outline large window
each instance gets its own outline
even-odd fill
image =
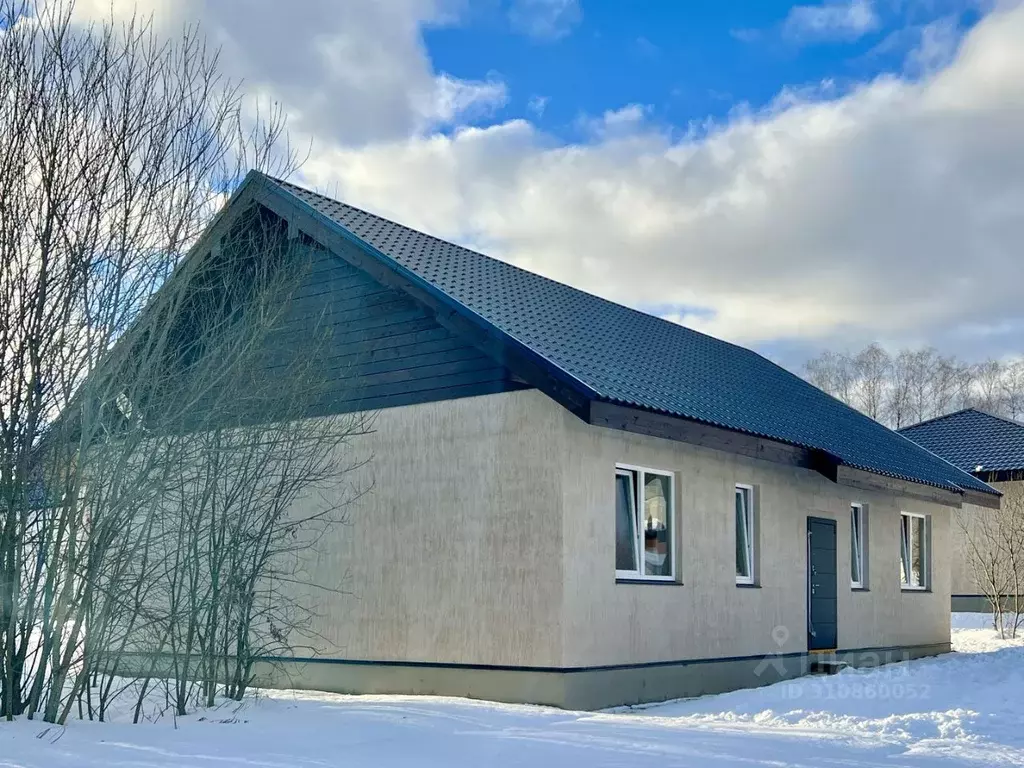
[[[753,487],[745,485],[736,485],[735,490],[735,534],[736,584],[755,584],[755,519],[753,505]]]
[[[901,525],[900,535],[901,557],[901,582],[903,589],[918,589],[922,590],[927,588],[929,560],[927,526],[927,518],[923,515],[903,512],[900,519]]]
[[[866,585],[865,571],[866,557],[864,510],[862,504],[852,503],[850,513],[851,557],[850,561],[851,569],[851,588],[863,589]]]
[[[642,579],[670,581],[675,579],[674,526],[674,483],[672,473],[638,467],[620,465],[616,469],[616,577],[623,579]]]

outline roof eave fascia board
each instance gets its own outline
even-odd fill
[[[997,491],[997,495],[976,491],[972,489],[962,489],[963,503],[995,510],[1001,509],[1001,500],[1002,494]]]
[[[992,494],[951,485],[945,487],[909,478],[898,478],[870,470],[846,466],[841,459],[824,450],[795,445],[786,442],[685,417],[607,401],[592,402],[589,424],[678,441],[779,464],[813,470],[834,483],[863,489],[894,491],[908,497],[960,507],[967,492],[974,498],[985,499],[984,503],[971,501],[981,506],[998,506],[999,492],[992,488]],[[874,481],[863,480],[866,475]]]
[[[778,440],[712,424],[699,420],[604,400],[597,400],[591,404],[588,422],[592,425],[672,440],[788,466],[811,469],[835,483],[841,461],[824,450],[794,445]]]
[[[466,328],[451,320],[456,317],[532,362],[549,377],[576,394],[566,402],[565,392],[551,393],[551,382],[538,380],[537,372],[517,366],[515,359],[502,359],[473,338],[468,339],[496,360],[524,378],[527,382],[548,393],[581,418],[585,418],[591,402],[600,397],[599,393],[518,339],[497,327],[414,272],[402,265],[270,179],[260,177],[265,182],[256,187],[255,201],[271,210],[340,258],[344,258],[330,236],[354,246],[369,257],[380,269],[370,271],[371,276],[407,293],[434,312],[439,322],[460,335],[466,337]],[[366,264],[353,264],[357,268],[366,270]],[[398,279],[387,280],[388,275]]]
[[[965,493],[961,490],[948,489],[920,482],[891,477],[867,470],[842,465],[839,469],[837,482],[841,485],[858,489],[889,494],[960,509],[965,500]]]

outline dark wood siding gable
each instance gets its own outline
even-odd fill
[[[311,265],[281,324],[269,337],[268,373],[284,366],[291,355],[302,354],[312,336],[323,381],[312,410],[317,415],[376,409],[509,391],[528,386],[514,380],[510,371],[438,323],[431,312],[400,291],[386,287],[331,252],[309,245]]]

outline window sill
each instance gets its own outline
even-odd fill
[[[736,582],[736,587],[744,589],[760,589],[761,587],[760,583],[744,582]]]
[[[615,581],[616,584],[652,585],[669,586],[683,586],[683,583],[675,580],[665,579],[622,578],[618,576]]]
[[[931,593],[932,591],[929,587],[916,587],[901,585],[901,592],[906,593]]]
[[[851,592],[869,592],[870,588],[868,586],[860,585],[851,585]]]

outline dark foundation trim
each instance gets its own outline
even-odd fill
[[[925,645],[873,647],[822,653],[799,652],[621,665],[558,668],[332,659],[328,658],[266,657],[256,663],[254,670],[256,687],[314,690],[346,694],[415,695],[451,696],[501,702],[545,705],[574,710],[593,710],[636,705],[712,694],[794,680],[821,669],[838,669],[844,666],[871,667],[949,652],[949,641]],[[152,655],[140,654],[123,660],[118,674],[130,675],[154,670]]]
[[[652,669],[664,667],[759,661],[766,659],[794,659],[814,655],[806,651],[798,651],[780,654],[768,653],[755,655],[671,660],[628,664],[561,667],[471,664],[444,662],[344,659],[320,657],[301,657],[267,656],[259,657],[258,661],[273,663],[331,664],[340,665],[422,668],[566,674],[611,671]],[[881,654],[930,649],[942,645],[949,649],[949,642],[903,646],[876,646],[828,651],[834,655],[855,654]]]

